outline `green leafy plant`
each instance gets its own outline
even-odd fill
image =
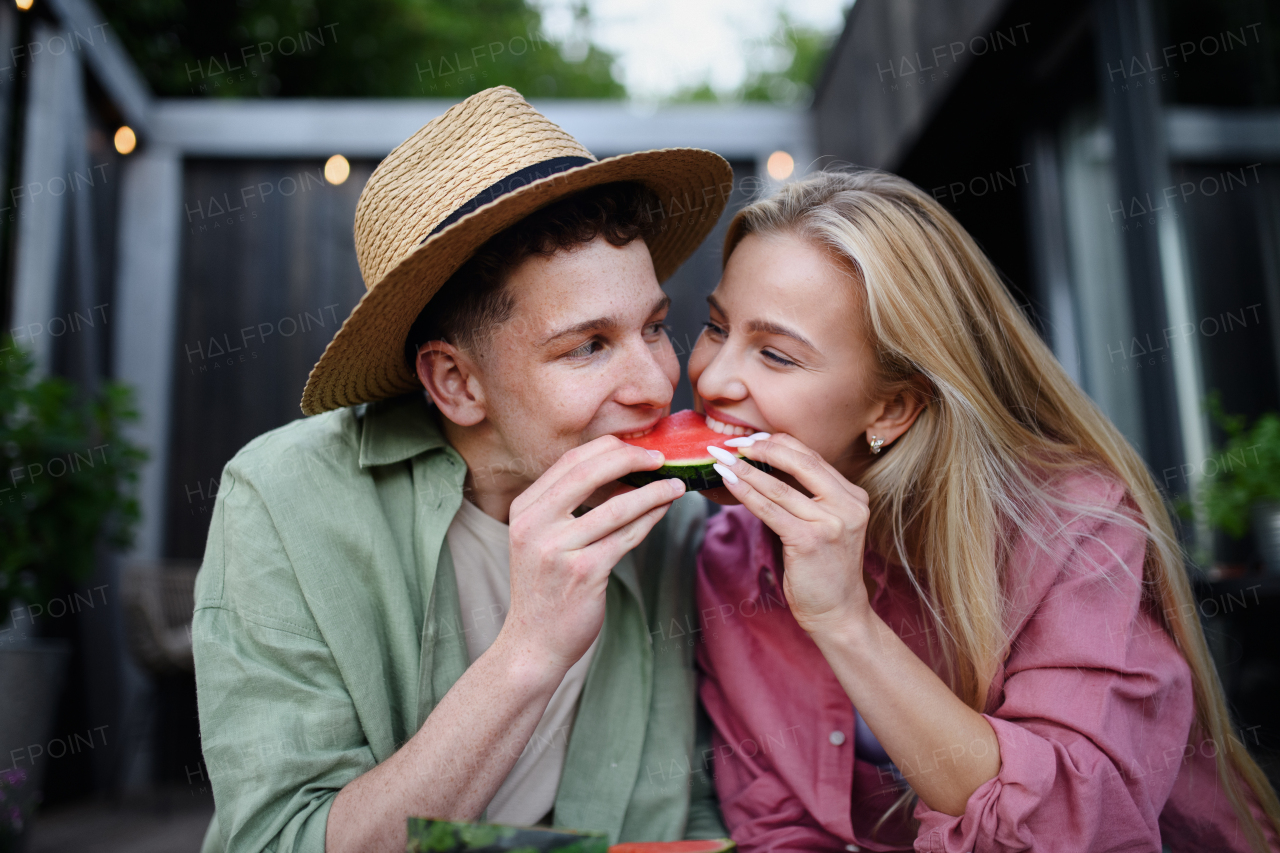
[[[1224,414],[1216,394],[1207,399],[1207,406],[1212,419],[1228,436],[1225,447],[1215,453],[1210,461],[1216,462],[1216,472],[1211,476],[1206,476],[1200,497],[1210,525],[1239,539],[1249,529],[1251,508],[1259,502],[1280,501],[1280,413],[1265,413],[1248,426],[1245,416]]]
[[[119,549],[130,545],[140,513],[135,493],[139,467],[147,454],[124,438],[122,427],[137,418],[130,387],[110,381],[88,394],[63,377],[34,378],[32,358],[7,337],[0,340],[0,624],[6,621],[15,598],[30,603],[45,602],[61,594],[67,584],[86,580],[92,571],[96,548],[100,542]]]

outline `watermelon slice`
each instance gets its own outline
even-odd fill
[[[596,832],[581,832],[573,830],[507,826],[498,824],[454,822],[411,817],[407,819],[408,853],[542,853],[546,851],[558,851],[562,853],[605,853],[608,849],[608,835]]]
[[[723,485],[723,479],[712,469],[716,460],[707,451],[708,444],[718,446],[740,458],[745,458],[740,448],[726,447],[724,442],[734,436],[719,433],[707,426],[704,414],[686,409],[661,419],[649,433],[637,438],[623,439],[627,444],[662,451],[666,463],[656,470],[634,472],[620,479],[626,484],[638,487],[659,479],[680,478],[689,491],[712,489]],[[772,470],[767,464],[747,459],[751,465],[766,471]]]
[[[720,853],[724,851],[732,851],[736,849],[735,843],[727,837],[709,840],[691,840],[664,842],[621,843],[609,847],[609,853]]]

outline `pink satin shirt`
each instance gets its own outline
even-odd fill
[[[890,764],[814,643],[798,625],[784,601],[778,538],[743,507],[731,507],[710,519],[699,563],[697,594],[704,637],[698,648],[701,698],[714,725],[714,776],[726,825],[742,851],[926,851],[936,853],[984,853],[988,851],[1161,851],[1247,851],[1246,839],[1216,777],[1213,740],[1189,737],[1194,713],[1189,668],[1169,636],[1139,597],[1144,544],[1141,534],[1116,523],[1052,512],[1013,542],[1006,586],[1012,650],[995,678],[985,716],[997,735],[1002,764],[999,774],[974,791],[962,816],[946,815],[916,800],[914,831],[900,809],[876,831],[875,825],[915,774],[927,774],[986,745],[961,744],[914,767]],[[938,637],[906,575],[868,550],[863,570],[876,582],[872,608],[922,660],[942,671],[929,649]],[[1116,509],[1124,497],[1116,481],[1081,473],[1066,479],[1063,492],[1074,499]]]

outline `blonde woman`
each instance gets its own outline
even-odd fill
[[[701,696],[714,725],[716,782],[726,823],[744,851],[1102,851],[1236,851],[1276,849],[1280,806],[1266,778],[1233,732],[1166,509],[1142,459],[1056,363],[973,240],[943,208],[907,181],[885,173],[818,173],[740,211],[727,232],[724,271],[688,370],[703,411],[749,458],[771,464],[771,475],[719,451],[726,487],[711,497],[734,506],[712,518],[701,555],[698,590],[703,626]]]

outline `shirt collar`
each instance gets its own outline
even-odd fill
[[[458,456],[444,437],[436,415],[422,391],[366,405],[362,420],[363,425],[360,440],[359,463],[361,468],[398,463],[432,450],[444,448],[453,455]],[[613,569],[613,573],[643,606],[643,600],[635,563],[628,552]]]
[[[398,463],[424,452],[449,446],[423,391],[416,391],[399,397],[368,404],[363,415],[359,455],[360,468]]]

